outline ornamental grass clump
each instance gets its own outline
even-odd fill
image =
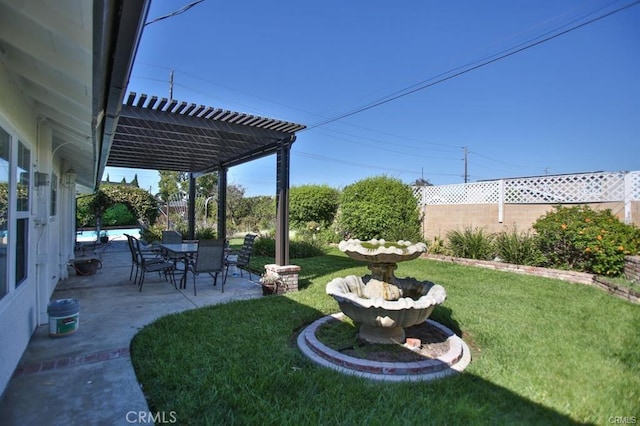
[[[511,264],[535,266],[540,264],[545,260],[538,247],[536,236],[530,232],[520,231],[515,227],[509,231],[504,231],[496,234],[494,243],[497,256],[503,261]]]
[[[640,247],[640,228],[622,223],[609,209],[597,211],[588,206],[575,206],[570,208],[559,206],[541,218],[532,226],[538,234],[538,245],[545,258],[543,266],[581,271],[607,276],[620,276],[624,269],[624,256],[638,254]]]
[[[453,256],[471,259],[486,260],[494,259],[495,251],[493,243],[494,238],[492,234],[488,234],[481,228],[465,227],[463,231],[457,230],[452,230],[447,233],[447,249],[451,252]]]

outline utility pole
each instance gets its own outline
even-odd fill
[[[464,183],[468,183],[468,149],[465,145],[463,148],[464,152]]]
[[[174,76],[174,70],[172,70],[170,71],[169,82],[169,101],[171,102],[173,99],[173,94]]]

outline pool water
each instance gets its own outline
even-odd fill
[[[137,238],[140,238],[140,228],[127,228],[125,229],[107,229],[106,232],[110,240],[126,240],[125,234],[131,235]],[[76,237],[76,241],[80,242],[84,242],[95,241],[97,236],[95,230],[87,230],[85,231],[77,232]]]

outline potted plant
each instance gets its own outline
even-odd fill
[[[101,269],[102,265],[101,261],[96,258],[91,258],[83,257],[81,258],[73,259],[68,262],[75,270],[77,275],[83,276],[94,275],[98,269]]]
[[[100,232],[100,236],[99,238],[101,243],[107,243],[109,240],[108,235],[106,231],[102,231]]]
[[[283,293],[284,288],[282,280],[280,276],[276,272],[268,271],[260,278],[261,287],[262,285],[263,295],[279,294]]]

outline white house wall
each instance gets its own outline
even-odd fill
[[[51,185],[35,186],[35,172],[47,174],[50,181],[52,170],[59,178],[63,176],[63,161],[59,159],[54,160],[52,153],[52,133],[46,122],[39,121],[37,116],[33,113],[34,107],[26,102],[19,87],[11,80],[4,65],[0,61],[0,126],[11,134],[12,138],[19,138],[31,151],[31,178],[27,278],[17,289],[10,285],[8,293],[0,299],[0,393],[5,389],[37,325],[49,322],[46,309],[56,284],[67,275],[66,261],[73,256],[73,230],[75,226],[75,188],[59,185],[58,194],[57,215],[50,216],[51,194]],[[15,269],[15,259],[8,262],[8,268]],[[15,211],[15,205],[11,202],[11,209]],[[15,148],[15,141],[11,146]]]

